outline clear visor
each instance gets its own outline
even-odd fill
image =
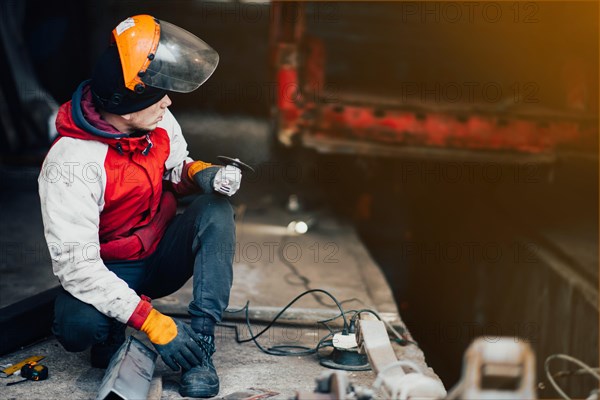
[[[196,89],[206,81],[216,69],[219,59],[218,53],[198,37],[183,29],[165,21],[160,21],[160,38],[157,50],[154,58],[150,63],[144,75],[141,79],[147,85],[158,88],[176,92],[188,93]]]

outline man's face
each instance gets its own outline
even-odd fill
[[[146,108],[136,112],[128,114],[127,124],[132,130],[143,131],[149,131],[154,130],[162,119],[167,107],[169,107],[172,103],[167,94],[163,98],[156,103]]]

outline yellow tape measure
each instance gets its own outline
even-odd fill
[[[37,362],[45,358],[44,356],[32,356],[18,363],[6,368],[6,369],[2,370],[2,372],[9,376],[13,374],[17,371],[20,371],[23,366],[29,363],[33,362]]]

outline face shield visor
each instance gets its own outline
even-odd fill
[[[218,53],[202,40],[189,32],[166,21],[160,21],[160,38],[156,53],[145,71],[140,78],[143,83],[156,88],[177,92],[187,93],[196,89],[210,77],[217,67],[219,60]]]
[[[191,33],[177,26],[165,21],[160,21],[148,15],[138,15],[127,19],[117,26],[113,32],[113,38],[118,48],[126,87],[138,93],[142,93],[146,85],[169,91],[187,93],[196,89],[206,81],[216,69],[219,59],[218,53],[202,40]]]

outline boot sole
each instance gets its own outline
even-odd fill
[[[206,385],[198,384],[190,387],[181,386],[179,391],[182,396],[187,397],[192,397],[207,398],[217,396],[219,392],[219,384],[213,385]]]

